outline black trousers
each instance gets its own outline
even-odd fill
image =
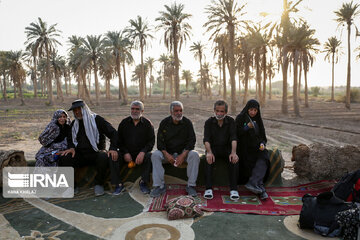
[[[103,185],[105,181],[107,168],[108,168],[109,158],[105,152],[93,152],[95,151],[84,152],[76,151],[75,149],[76,154],[75,155],[73,159],[70,153],[66,156],[61,156],[59,159],[59,166],[65,166],[72,167],[75,169],[87,166],[95,166],[97,171],[97,175],[95,177],[95,185]]]
[[[109,162],[111,174],[111,183],[115,185],[122,183],[121,180],[120,171],[125,164],[127,165],[128,163],[124,161],[123,157],[124,156],[119,154],[119,156],[118,161],[112,161],[112,159],[109,159]],[[151,165],[152,167],[151,160],[151,153],[149,152],[145,154],[143,162],[141,165],[142,171],[141,178],[144,182],[148,184],[150,181]],[[132,159],[134,162],[136,158],[138,153],[136,154],[132,153],[134,154],[131,154]],[[138,166],[137,164],[136,167]]]
[[[237,192],[237,185],[239,173],[239,161],[235,164],[231,163],[229,160],[229,155],[215,155],[215,162],[212,164],[208,164],[208,163],[205,159],[205,177],[206,189],[211,189],[212,187],[212,182],[213,168],[215,164],[219,161],[226,161],[227,163],[228,169],[228,173],[230,190],[236,190]]]

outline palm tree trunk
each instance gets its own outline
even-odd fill
[[[77,94],[77,98],[80,98],[82,90],[81,87],[81,83],[82,79],[81,81],[79,74],[77,77],[77,80],[78,84],[77,85],[78,89]]]
[[[65,93],[67,97],[68,95],[68,78],[66,73],[64,74],[65,86]]]
[[[335,53],[333,53],[332,56],[332,84],[331,97],[331,101],[334,101],[334,67]]]
[[[22,89],[22,84],[20,79],[18,80],[19,88],[19,93],[22,107],[23,106],[25,105]]]
[[[173,47],[174,56],[175,66],[175,80],[174,78],[175,84],[175,99],[178,100],[179,100],[180,96],[180,89],[179,72],[179,65],[178,48],[178,36],[177,38],[178,31],[176,30],[177,31],[172,31],[173,35],[174,46]]]
[[[308,70],[306,69],[304,69],[304,73],[305,87],[304,93],[305,95],[305,107],[307,108],[309,107],[308,94],[308,89],[307,78],[307,74]]]
[[[174,91],[173,81],[173,76],[172,74],[169,78],[170,82],[170,98],[173,98],[174,94],[173,96],[174,92],[173,89]]]
[[[34,98],[37,98],[37,70],[36,57],[33,57],[34,67],[32,76],[34,76],[33,82],[34,90]]]
[[[231,24],[228,26],[230,37],[229,39],[230,43],[229,49],[230,73],[231,93],[231,113],[234,114],[236,113],[236,93],[235,74],[235,60],[234,55],[235,35],[235,29],[233,24]]]
[[[298,68],[299,52],[297,51],[296,50],[294,54],[293,67],[294,74],[293,87],[293,98],[294,112],[297,117],[301,116],[300,115],[299,105],[297,93],[298,83]]]
[[[261,78],[260,61],[260,55],[259,50],[256,50],[255,56],[256,72],[256,82],[257,86],[256,91],[256,98],[260,100],[260,104],[262,105],[262,101],[261,86]]]
[[[347,74],[347,79],[346,92],[346,96],[345,107],[348,109],[350,109],[350,93],[351,75],[351,59],[350,42],[351,26],[349,23],[347,27],[348,29],[348,57]]]
[[[200,72],[200,100],[202,100],[204,91],[203,84],[203,74],[202,67],[201,56],[199,56]]]
[[[282,112],[283,114],[287,114],[288,112],[287,93],[287,74],[289,62],[288,55],[287,57],[288,53],[287,50],[283,49],[282,58],[282,68],[283,82],[283,86],[282,103],[282,108],[281,106]]]
[[[226,74],[225,59],[225,49],[223,46],[222,53],[222,61],[223,77],[223,95],[224,101],[226,101],[227,95],[226,80]]]
[[[7,91],[6,80],[6,76],[7,75],[3,74],[3,98],[6,103],[7,101]]]
[[[166,90],[166,86],[165,71],[165,67],[166,67],[164,62],[164,66],[163,69],[164,67],[163,74],[164,87],[163,90],[163,97],[161,98],[165,99]]]
[[[271,101],[272,97],[272,82],[271,84],[272,77],[272,73],[270,73],[269,76],[269,98]]]
[[[94,61],[94,67],[93,71],[94,69],[95,84],[96,100],[96,105],[99,105],[100,90],[99,85],[97,73],[97,64],[95,60]]]
[[[302,65],[300,62],[299,67],[298,82],[298,86],[297,93],[299,101],[301,100],[300,89],[301,91],[301,81],[302,71],[303,67],[302,69]]]
[[[90,97],[90,93],[87,87],[86,82],[86,75],[83,70],[82,72],[81,70],[81,76],[83,84],[82,83],[83,91],[84,93],[85,91],[85,98],[87,98],[87,99],[91,105],[92,104],[93,104]]]
[[[48,95],[49,105],[53,105],[53,99],[52,84],[52,80],[50,74],[50,61],[48,45],[46,43],[45,47],[46,53],[46,77],[47,83],[48,89],[47,87],[48,93]]]
[[[14,85],[14,99],[18,98],[17,97],[17,88],[15,84]]]
[[[128,95],[127,86],[126,76],[125,61],[123,63],[123,70],[124,86],[124,95],[127,102]]]
[[[144,101],[144,96],[143,81],[145,77],[144,69],[143,54],[143,49],[144,47],[142,41],[140,45],[141,53],[141,77],[139,79],[139,90],[140,100],[143,101]]]
[[[266,101],[266,87],[267,71],[266,54],[266,46],[264,46],[263,49],[263,56],[262,60],[263,68],[263,82],[262,86],[263,84],[262,95],[262,105],[264,108]]]
[[[189,84],[189,79],[188,78],[184,80],[186,80],[186,86],[187,98],[189,98],[188,86]]]
[[[246,104],[247,103],[248,87],[249,76],[250,68],[250,61],[247,57],[245,61],[245,65],[244,82],[245,86],[244,87],[244,93],[243,104]]]
[[[116,63],[116,69],[118,77],[119,85],[119,99],[120,101],[122,96],[123,100],[123,101],[125,105],[127,104],[127,100],[125,96],[124,89],[122,82],[121,73],[121,69],[120,67],[121,65],[119,56],[117,56]],[[110,79],[109,81],[109,99],[110,97]]]

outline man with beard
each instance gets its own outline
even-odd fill
[[[176,167],[180,166],[183,162],[187,161],[187,173],[188,181],[186,189],[187,193],[192,196],[198,196],[195,189],[200,159],[197,152],[193,150],[195,145],[196,139],[192,122],[187,118],[183,116],[183,106],[181,102],[177,101],[173,101],[170,105],[170,113],[171,115],[162,120],[159,126],[157,137],[157,148],[159,149],[152,154],[151,158],[153,169],[153,188],[150,194],[151,197],[158,197],[166,192],[166,188],[164,180],[164,169],[161,163],[170,163]]]
[[[73,111],[75,119],[71,124],[71,129],[72,133],[68,141],[68,145],[69,149],[63,151],[62,155],[59,159],[59,166],[70,166],[77,168],[92,165],[96,165],[97,174],[95,178],[95,185],[94,189],[96,197],[104,194],[104,190],[103,186],[105,179],[108,166],[108,158],[110,157],[114,160],[118,159],[117,146],[117,136],[116,131],[109,122],[108,122],[102,117],[92,112],[83,100],[80,99],[73,102],[69,111]],[[105,150],[106,145],[105,143],[105,136],[110,139],[110,145],[108,153]]]
[[[203,141],[205,146],[206,152],[205,174],[206,188],[204,194],[204,198],[209,199],[213,199],[212,182],[212,178],[213,168],[217,160],[218,161],[226,161],[228,166],[228,170],[230,190],[230,199],[235,201],[239,199],[239,195],[237,189],[237,185],[239,170],[239,160],[236,151],[237,146],[235,122],[233,118],[227,115],[228,105],[224,100],[217,100],[214,105],[214,116],[209,118],[205,123],[204,128],[204,136]]]
[[[141,179],[139,183],[140,189],[145,195],[151,192],[147,185],[150,183],[151,161],[151,152],[155,143],[155,139],[154,128],[150,120],[142,116],[145,107],[141,101],[133,101],[130,106],[130,116],[122,120],[118,127],[119,160],[111,161],[111,174],[112,184],[117,185],[112,195],[118,195],[125,189],[120,179],[120,169],[122,164],[126,164],[130,166],[142,165],[142,172]]]

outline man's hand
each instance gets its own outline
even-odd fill
[[[163,151],[164,158],[171,164],[174,165],[175,161],[175,160],[172,155],[165,151]]]
[[[215,155],[214,157],[213,153],[208,153],[210,152],[206,153],[206,159],[207,163],[211,165],[212,164],[215,162]]]
[[[129,163],[130,162],[132,161],[132,158],[130,154],[129,153],[125,153],[127,154],[124,154],[124,158],[125,162]]]
[[[253,124],[251,123],[253,122],[250,122],[246,125],[250,128],[254,128]]]
[[[175,160],[175,166],[177,167],[181,165],[182,165],[182,164],[185,160],[185,156],[186,158],[187,154],[183,152],[183,153],[177,156]]]
[[[236,164],[239,160],[239,159],[236,153],[231,153],[229,156],[229,161],[234,164]]]
[[[117,151],[111,150],[109,150],[107,154],[109,158],[111,156],[112,161],[117,161],[118,159],[118,155]]]
[[[137,156],[135,162],[138,166],[139,165],[142,164],[144,159],[145,153],[144,152],[140,152]]]
[[[75,155],[75,149],[73,148],[69,148],[71,149],[64,150],[61,154],[61,156],[66,156],[70,153],[72,156],[73,159]]]

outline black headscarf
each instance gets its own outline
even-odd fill
[[[257,100],[253,99],[252,99],[248,101],[246,105],[241,112],[240,111],[239,117],[243,118],[246,122],[254,121],[256,122],[256,126],[254,130],[255,130],[255,134],[261,138],[265,145],[267,141],[264,127],[261,115],[260,106],[259,102]],[[252,108],[256,108],[258,110],[257,114],[253,117],[250,117],[249,113],[248,115],[248,110]]]

